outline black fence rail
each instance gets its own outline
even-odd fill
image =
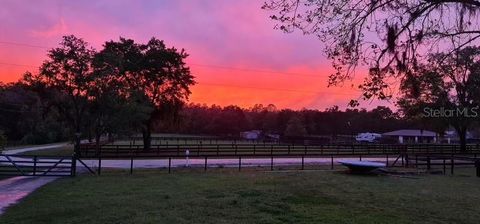
[[[0,154],[0,176],[75,176],[75,163],[72,156],[67,157],[63,156],[20,156],[6,155]]]
[[[349,156],[377,156],[414,154],[448,155],[454,154],[459,155],[472,155],[476,157],[480,153],[480,149],[478,145],[468,145],[466,151],[461,151],[459,145],[433,144],[416,144],[412,145],[400,144],[343,144],[307,145],[288,145],[266,144],[202,144],[190,145],[177,144],[175,145],[152,145],[150,149],[146,150],[140,145],[104,145],[99,148],[89,145],[82,145],[79,156],[83,158],[98,157],[108,158],[129,157],[133,156],[138,157],[185,157],[187,154],[191,157],[217,157],[221,158],[236,157],[303,157],[314,156],[312,157]]]
[[[446,155],[417,154],[418,155],[410,155],[405,158],[406,166],[413,166],[417,168],[424,168],[428,170],[435,169],[442,169],[444,174],[446,174],[448,168],[453,176],[455,167],[464,166],[474,166],[476,169],[476,176],[480,178],[480,158],[477,157],[477,155],[460,155],[456,154]]]

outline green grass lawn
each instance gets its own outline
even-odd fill
[[[274,172],[246,171],[238,172],[231,169],[217,169],[206,172],[181,170],[169,175],[164,171],[138,171],[133,175],[129,175],[124,171],[108,171],[99,176],[84,175],[74,178],[65,178],[51,183],[29,196],[19,204],[9,208],[4,215],[0,216],[0,223],[63,223],[195,223],[477,223],[480,219],[480,178],[473,177],[472,172],[453,176],[433,175],[423,175],[412,178],[404,178],[388,176],[366,176],[350,175],[337,171],[282,171]]]

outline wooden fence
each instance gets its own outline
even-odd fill
[[[208,162],[213,159],[238,159],[238,169],[241,170],[242,166],[242,159],[270,159],[270,170],[274,168],[274,159],[281,158],[298,158],[302,169],[305,167],[305,158],[326,158],[330,160],[330,166],[332,170],[334,166],[334,159],[339,158],[360,158],[365,157],[381,159],[385,158],[387,166],[413,166],[417,167],[428,166],[425,161],[429,161],[428,169],[438,165],[451,166],[452,173],[455,166],[464,165],[475,165],[478,171],[477,175],[480,175],[477,156],[480,155],[480,149],[478,145],[468,145],[467,151],[461,151],[459,145],[435,144],[340,144],[306,145],[257,144],[188,144],[152,145],[151,149],[145,151],[141,145],[102,145],[99,150],[94,147],[85,145],[81,147],[79,158],[98,159],[98,173],[101,172],[102,160],[109,159],[115,159],[130,160],[130,172],[133,173],[134,161],[140,159],[168,160],[168,169],[170,173],[172,168],[171,164],[172,160],[184,158],[199,159],[204,160],[204,169],[207,170]],[[440,158],[444,158],[440,164]],[[456,157],[452,160],[446,159]],[[392,159],[394,161],[389,164]]]
[[[417,168],[424,168],[428,170],[435,168],[441,168],[444,174],[448,173],[447,172],[447,168],[449,168],[451,174],[454,174],[455,167],[462,166],[474,166],[476,169],[476,176],[480,178],[480,158],[477,158],[476,155],[472,156],[462,155],[440,155],[418,154],[405,158],[406,166],[413,166]]]
[[[79,156],[83,158],[88,158],[101,156],[105,158],[138,157],[185,157],[188,151],[189,157],[215,157],[219,158],[238,157],[253,157],[257,158],[264,157],[328,157],[332,156],[337,157],[352,156],[356,157],[361,156],[380,156],[414,154],[450,155],[452,154],[465,155],[463,154],[475,156],[480,153],[479,145],[468,145],[467,151],[461,151],[459,145],[433,144],[343,144],[307,145],[288,145],[266,144],[188,144],[186,145],[180,144],[174,145],[152,145],[149,150],[144,150],[142,145],[102,145],[99,150],[93,146],[89,145],[82,145]]]

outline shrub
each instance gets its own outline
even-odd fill
[[[7,143],[7,139],[3,132],[3,131],[0,130],[0,151],[2,151],[6,145]]]

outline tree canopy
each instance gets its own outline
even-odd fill
[[[374,0],[370,1],[356,0],[268,0],[262,7],[273,12],[271,18],[277,22],[276,28],[280,29],[286,32],[291,32],[297,29],[306,34],[316,35],[326,44],[325,51],[328,58],[332,61],[336,72],[330,75],[330,84],[335,85],[353,77],[358,66],[365,66],[369,69],[369,74],[364,83],[360,87],[363,91],[364,98],[376,97],[383,99],[391,97],[393,91],[390,87],[389,81],[403,77],[416,68],[422,61],[427,59],[430,52],[454,52],[464,47],[477,43],[480,37],[480,22],[479,17],[480,1],[474,0],[437,0],[433,1],[413,0]]]
[[[185,60],[188,56],[184,49],[178,51],[175,47],[167,48],[163,41],[153,38],[145,44],[139,44],[131,39],[120,38],[119,41],[109,41],[105,43],[104,48],[96,55],[95,62],[98,72],[114,82],[120,83],[124,89],[121,93],[128,97],[135,96],[139,103],[152,108],[149,118],[144,121],[142,128],[142,132],[144,139],[144,145],[145,149],[150,149],[151,133],[154,124],[154,120],[164,119],[174,119],[179,109],[188,98],[191,93],[189,87],[194,84],[194,77],[191,75],[189,67],[185,65]]]
[[[86,136],[94,133],[98,145],[102,134],[137,131],[140,127],[144,134],[145,140],[144,145],[148,150],[150,143],[150,134],[155,121],[173,119],[177,118],[178,111],[187,99],[190,93],[189,87],[195,83],[194,79],[184,61],[188,54],[183,50],[178,50],[173,47],[167,47],[161,40],[154,38],[144,44],[136,43],[130,39],[122,38],[118,41],[107,41],[99,52],[91,48],[87,42],[80,38],[71,35],[64,37],[59,46],[48,51],[47,58],[41,66],[38,73],[26,73],[21,81],[11,86],[2,85],[0,93],[0,103],[7,104],[7,100],[2,100],[3,95],[12,100],[12,94],[25,99],[33,97],[33,103],[39,104],[46,113],[60,115],[62,121],[66,122],[70,128],[71,134]],[[26,92],[14,91],[16,86],[21,90]],[[29,96],[29,92],[36,93]]]
[[[419,116],[423,119],[439,125],[450,125],[454,127],[459,135],[461,143],[463,149],[465,149],[466,139],[466,135],[468,128],[478,121],[476,108],[480,106],[480,47],[465,47],[453,53],[444,53],[430,54],[428,62],[419,65],[417,69],[408,74],[402,82],[401,89],[403,94],[398,103],[404,113],[411,116]],[[438,116],[424,109],[430,109],[439,111]],[[443,111],[447,111],[449,114],[439,114]]]

